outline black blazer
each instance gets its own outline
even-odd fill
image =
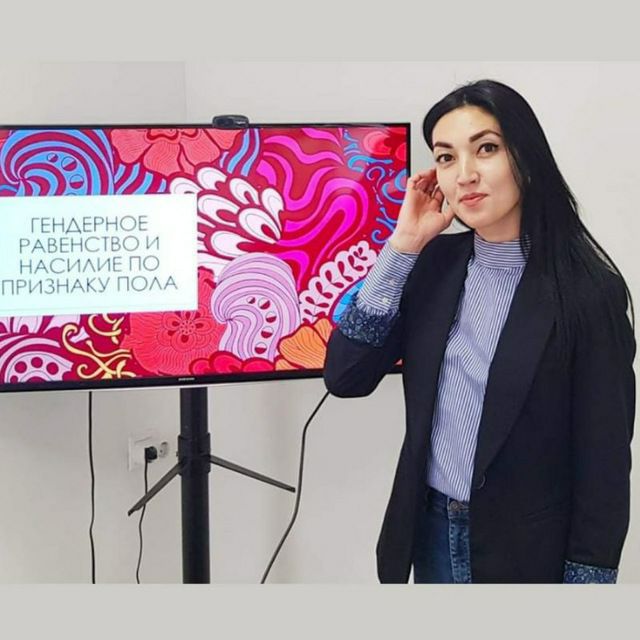
[[[517,288],[490,367],[476,449],[470,504],[470,542],[472,582],[562,582],[565,560],[606,568],[617,568],[629,523],[631,443],[635,408],[635,380],[632,366],[636,342],[626,315],[626,300],[620,277],[610,275],[616,298],[615,313],[606,315],[603,297],[588,291],[583,305],[584,333],[573,345],[571,366],[559,363],[553,304],[542,293],[541,280],[527,264]],[[406,415],[406,432],[377,547],[378,575],[381,582],[407,582],[410,573],[416,511],[425,494],[425,470],[438,377],[450,327],[455,315],[473,245],[473,232],[439,235],[421,253],[404,287],[399,314],[381,348],[349,339],[337,327],[330,337],[323,376],[329,392],[340,397],[368,396],[400,357],[403,361],[403,381]]]

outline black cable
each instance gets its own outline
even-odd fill
[[[146,509],[146,502],[141,511],[138,527],[139,537],[139,551],[138,562],[136,570],[136,580],[137,584],[140,584],[140,579],[139,574],[142,560],[143,548],[143,543],[142,524]],[[148,491],[148,471],[149,461],[145,454],[144,477],[144,496]]]
[[[261,580],[261,584],[264,584],[276,558],[282,547],[289,533],[292,528],[297,516],[301,497],[303,469],[306,434],[309,425],[324,402],[331,392],[327,391],[310,416],[305,425],[302,432],[302,437],[299,468],[298,479],[296,490],[296,499],[292,518],[269,563]]]
[[[95,520],[95,474],[93,458],[93,446],[92,442],[93,438],[92,391],[88,392],[88,428],[89,450],[89,459],[91,478],[91,521],[89,531],[91,554],[91,578],[92,584],[96,584],[96,573],[95,550],[93,535],[93,528]]]

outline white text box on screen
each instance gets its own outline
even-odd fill
[[[197,309],[198,280],[197,273],[197,194],[154,194],[150,195],[77,195],[0,198],[0,316],[53,315],[145,312]]]

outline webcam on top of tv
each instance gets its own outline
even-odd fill
[[[226,129],[246,129],[249,125],[249,117],[242,115],[228,115],[224,115],[214,116],[212,120],[212,124],[215,128]]]

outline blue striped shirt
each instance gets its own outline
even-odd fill
[[[430,486],[455,499],[465,501],[469,500],[477,438],[489,368],[517,286],[526,263],[518,240],[499,243],[488,242],[474,234],[474,250],[469,260],[464,287],[454,321],[450,329],[440,373],[432,427],[431,445],[427,459],[426,480]],[[397,311],[404,284],[419,255],[399,253],[387,242],[365,281],[356,301],[358,308],[368,313],[382,316]]]

